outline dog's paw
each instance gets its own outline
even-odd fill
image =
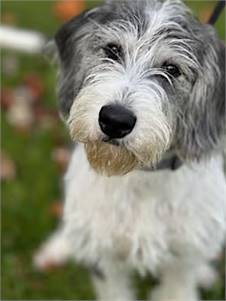
[[[201,267],[198,274],[198,280],[199,284],[202,288],[206,289],[210,288],[213,284],[218,278],[218,275],[215,269],[212,267],[208,265],[205,265]]]
[[[182,281],[182,283],[179,278],[178,280],[172,273],[172,280],[174,277],[174,282],[171,282],[171,280],[167,281],[163,281],[151,291],[148,300],[155,301],[198,301],[200,300],[198,291],[197,290],[193,283],[189,283],[189,279],[188,278],[186,283],[186,281]]]
[[[60,236],[54,235],[54,236],[50,238],[47,242],[43,244],[39,250],[34,254],[33,261],[34,267],[41,271],[47,271],[56,267],[62,266],[69,258],[70,256],[70,249],[68,245],[67,241]]]

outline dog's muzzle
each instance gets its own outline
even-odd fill
[[[84,144],[87,158],[92,168],[99,173],[109,176],[123,175],[133,170],[144,166],[151,167],[155,166],[161,158],[164,152],[168,149],[170,141],[170,130],[164,114],[157,109],[150,112],[153,116],[152,122],[148,132],[147,127],[141,118],[138,124],[138,118],[130,108],[117,103],[110,103],[100,106],[96,111],[89,102],[85,103],[85,95],[83,101],[77,101],[73,104],[68,121],[71,137],[75,140]],[[143,115],[147,116],[146,111]],[[95,127],[92,126],[95,121]],[[94,113],[90,113],[93,109]],[[95,117],[97,114],[97,120]]]

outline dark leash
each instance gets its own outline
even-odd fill
[[[158,171],[167,169],[173,171],[177,170],[179,168],[183,165],[183,161],[177,156],[177,154],[170,152],[168,152],[164,158],[154,167],[145,167],[141,168],[141,170],[146,171]],[[225,6],[226,0],[218,0],[216,5],[207,23],[207,24],[214,25],[219,17]]]
[[[218,1],[207,23],[207,24],[214,25],[219,17],[221,12],[222,12],[225,6],[226,1],[224,0],[218,0]]]

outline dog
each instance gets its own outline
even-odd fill
[[[223,248],[226,230],[226,186],[223,168],[223,152],[225,133],[225,46],[218,38],[213,27],[199,22],[182,2],[175,0],[134,0],[116,1],[110,0],[77,16],[62,26],[56,34],[53,44],[60,67],[58,91],[60,112],[68,127],[71,137],[76,143],[65,179],[65,204],[61,226],[40,249],[35,258],[36,267],[43,268],[51,263],[59,265],[70,257],[90,268],[98,300],[135,300],[135,292],[130,276],[134,269],[142,275],[150,273],[160,279],[160,283],[149,295],[153,300],[194,301],[200,299],[198,287],[211,285],[214,278],[212,264]]]

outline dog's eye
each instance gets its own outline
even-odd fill
[[[180,76],[181,74],[181,73],[178,67],[175,65],[167,63],[164,63],[162,66],[163,69],[169,74],[176,78]]]
[[[115,61],[119,61],[120,57],[121,59],[122,51],[121,46],[111,43],[110,43],[106,45],[103,49],[107,58],[111,59]]]

